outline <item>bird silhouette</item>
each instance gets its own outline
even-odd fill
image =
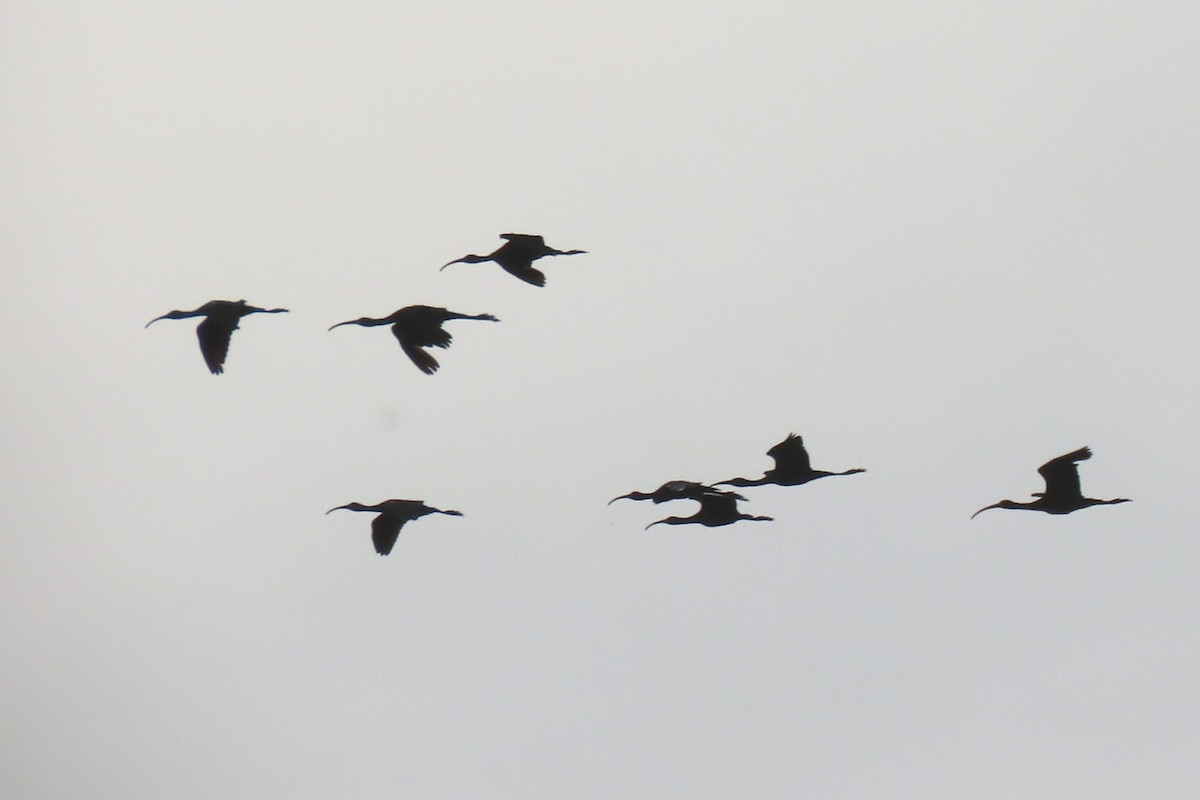
[[[710,527],[718,527],[728,525],[741,520],[772,521],[772,517],[751,515],[741,512],[737,506],[740,496],[733,492],[719,491],[714,494],[703,494],[695,498],[700,504],[700,509],[690,517],[671,516],[646,525],[646,529],[659,524],[677,525],[688,524],[698,524]]]
[[[438,360],[421,348],[428,347],[448,348],[453,337],[441,327],[446,321],[460,319],[482,320],[498,322],[497,318],[490,314],[469,315],[450,311],[444,308],[416,305],[403,308],[386,317],[378,319],[364,317],[332,325],[328,330],[344,325],[358,325],[366,327],[392,324],[392,331],[404,352],[423,373],[430,375],[439,369]]]
[[[840,472],[834,472],[812,469],[809,456],[805,448],[801,437],[793,433],[766,452],[775,462],[774,468],[767,470],[762,477],[756,479],[734,478],[719,482],[713,485],[756,486],[772,484],[784,486],[801,485],[820,478],[861,473],[867,470],[858,468]]]
[[[1116,504],[1130,502],[1126,497],[1107,500],[1083,497],[1078,472],[1078,462],[1092,458],[1092,452],[1088,446],[1050,460],[1037,469],[1045,482],[1045,492],[1033,493],[1036,500],[1023,503],[1005,499],[983,508],[973,514],[972,519],[984,511],[995,508],[1032,510],[1053,514],[1067,514],[1090,506]]]
[[[173,310],[150,321],[144,327],[148,328],[153,323],[163,319],[180,319],[202,316],[206,318],[197,326],[197,334],[201,351],[205,361],[212,374],[221,374],[233,331],[238,330],[240,318],[255,313],[286,313],[288,309],[266,309],[248,305],[245,300],[234,301],[212,300],[191,311]]]
[[[493,261],[510,274],[532,285],[544,287],[546,279],[544,273],[532,266],[532,262],[546,256],[585,254],[584,250],[559,250],[546,245],[542,236],[525,234],[506,233],[499,236],[507,242],[486,256],[470,254],[445,264],[439,271],[453,264],[460,263],[479,263]]]
[[[326,512],[326,516],[334,510],[348,510],[360,512],[375,512],[379,514],[371,521],[372,538],[376,551],[379,555],[386,556],[391,552],[405,523],[427,515],[436,513],[457,516],[463,516],[461,512],[454,510],[444,510],[431,507],[421,501],[400,499],[389,499],[375,505],[366,505],[355,502],[333,508]]]
[[[673,480],[665,483],[652,492],[648,493],[636,491],[616,497],[609,501],[609,505],[621,499],[629,499],[637,501],[652,500],[655,504],[682,499],[701,500],[703,497],[713,495],[732,494],[736,499],[745,500],[746,498],[739,494],[724,491],[702,483],[680,480]]]

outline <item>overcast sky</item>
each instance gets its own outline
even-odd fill
[[[0,287],[7,304],[0,321],[0,521],[6,540],[0,571],[0,794],[7,798],[1047,798],[1195,798],[1200,790],[1200,589],[1194,505],[1200,480],[1196,359],[1200,191],[1200,8],[1185,2],[836,3],[532,2],[12,2],[0,10]],[[770,445],[802,433],[817,468],[869,470],[800,487],[747,489],[744,510],[777,519],[722,528],[643,526],[695,506],[606,501],[671,480],[761,475]],[[421,375],[385,329],[325,328],[414,303],[496,315],[501,323],[456,322],[436,376]],[[1040,463],[1088,444],[1096,456],[1080,467],[1086,495],[1135,501],[1061,516],[975,509],[1041,490]],[[205,370],[191,320],[142,325],[166,311],[239,298],[292,313],[245,318],[220,377]],[[466,253],[489,253],[506,231],[533,233],[586,254],[543,261],[548,286],[535,289],[490,264],[437,267]],[[396,496],[464,512],[412,522],[387,559],[372,552],[368,515],[326,509]]]

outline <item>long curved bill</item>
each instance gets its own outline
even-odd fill
[[[993,504],[980,509],[973,514],[972,513],[971,519],[973,519],[980,514],[987,510],[998,508],[1001,506],[998,502],[997,504]]]

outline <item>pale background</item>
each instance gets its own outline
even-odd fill
[[[1194,798],[1200,795],[1200,652],[1196,354],[1200,191],[1200,7],[1190,2],[829,3],[555,2],[12,2],[0,9],[2,360],[0,515],[0,795],[6,798]],[[605,502],[676,477],[708,481],[763,472],[766,449],[792,430],[804,435],[817,468],[870,470],[797,488],[755,488],[745,510],[778,519],[723,528],[642,526],[692,507]],[[437,376],[421,376],[385,330],[327,326],[417,303],[499,315],[501,324],[459,322]],[[1086,444],[1096,453],[1082,468],[1084,493],[1135,501],[1063,517],[976,508],[1041,489],[1038,464]],[[143,324],[167,310],[238,298],[293,313],[244,319],[221,377],[207,374],[190,321]],[[450,258],[493,250],[502,231],[543,233],[550,244],[590,254],[545,261],[547,288],[528,287],[490,264],[436,269]],[[412,523],[388,559],[371,552],[368,518],[328,507],[408,497],[466,513]]]

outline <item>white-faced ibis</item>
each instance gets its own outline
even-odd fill
[[[366,505],[354,502],[331,509],[325,513],[330,513],[334,510],[349,510],[359,512],[375,512],[379,515],[372,520],[372,539],[377,553],[383,556],[390,554],[405,523],[434,513],[458,516],[464,516],[458,511],[433,508],[421,501],[400,499],[389,499],[375,505]]]
[[[173,310],[152,320],[146,324],[147,329],[154,322],[164,319],[180,319],[202,316],[206,318],[197,326],[197,334],[201,351],[205,361],[212,374],[221,374],[233,331],[238,330],[240,318],[255,313],[286,313],[288,309],[266,309],[248,305],[245,300],[234,301],[212,300],[192,311]]]
[[[772,517],[747,515],[738,509],[737,504],[740,496],[732,492],[721,492],[714,494],[704,494],[695,498],[700,504],[700,509],[690,517],[673,516],[648,524],[646,529],[658,524],[678,525],[687,524],[698,524],[710,527],[718,527],[728,525],[741,520],[772,521]]]
[[[1090,506],[1115,504],[1131,502],[1125,498],[1103,500],[1083,497],[1078,472],[1078,462],[1092,458],[1091,448],[1085,447],[1050,460],[1037,469],[1045,482],[1045,492],[1032,494],[1038,499],[1024,503],[1005,499],[981,509],[973,514],[972,518],[989,509],[1019,509],[1039,511],[1051,514],[1067,514]]]
[[[675,480],[664,483],[651,493],[636,491],[616,497],[609,501],[609,505],[620,499],[629,499],[637,501],[650,500],[657,504],[674,500],[684,499],[701,500],[704,496],[728,494],[732,494],[736,499],[745,500],[746,498],[739,494],[724,491],[702,483],[680,480]]]
[[[584,254],[584,250],[559,250],[546,245],[542,236],[525,234],[506,233],[499,236],[507,242],[490,254],[483,256],[470,254],[443,265],[440,270],[457,263],[479,263],[493,261],[510,274],[530,284],[541,287],[545,285],[545,274],[532,266],[532,262],[543,257],[550,256]]]
[[[428,375],[436,372],[439,367],[437,360],[422,348],[427,347],[448,348],[453,337],[441,327],[446,321],[460,319],[500,321],[491,314],[469,315],[450,311],[444,308],[416,305],[403,308],[384,318],[361,318],[332,325],[329,330],[344,325],[358,325],[366,327],[389,325],[404,352],[422,372]]]
[[[831,476],[848,475],[865,472],[865,469],[857,468],[841,472],[834,472],[812,469],[809,456],[803,444],[802,438],[795,434],[791,434],[766,452],[775,461],[775,467],[766,471],[762,477],[755,479],[735,478],[719,482],[714,485],[755,486],[772,484],[784,486],[802,485],[814,480]]]

